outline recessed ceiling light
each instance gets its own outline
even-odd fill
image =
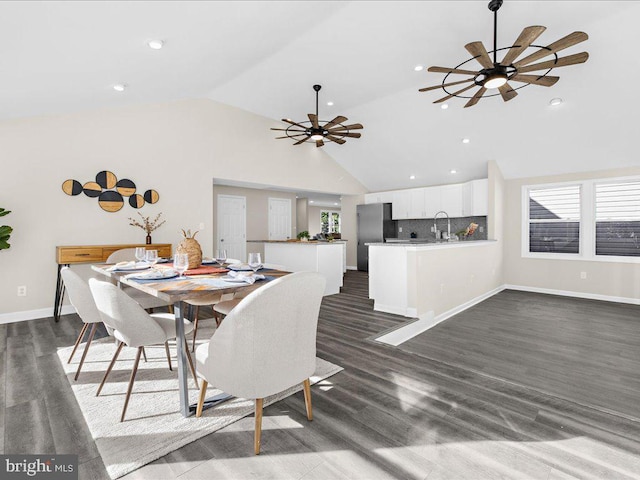
[[[470,143],[470,139],[468,138],[463,138],[462,141],[463,144],[467,144]]]
[[[310,200],[309,203],[314,203],[314,201],[312,200]]]
[[[548,103],[552,106],[557,106],[563,103],[563,100],[560,98],[554,98]]]
[[[162,48],[164,44],[165,43],[161,40],[151,40],[147,42],[147,44],[151,49],[158,50]]]
[[[450,172],[452,174],[456,174],[457,172],[457,170],[455,169],[451,169]]]
[[[336,206],[339,204],[336,202],[333,204]]]
[[[442,104],[440,108],[444,110],[448,109],[449,107],[450,106],[446,103]]]
[[[410,175],[409,179],[412,180],[414,180],[416,178],[415,175]]]
[[[113,84],[113,89],[118,92],[122,92],[126,89],[126,85],[124,84],[115,84],[114,86]]]
[[[334,102],[332,101],[328,101],[327,104],[329,106],[333,106],[334,104]]]
[[[414,67],[414,71],[419,72],[417,71],[422,71],[424,68],[424,66],[422,65],[417,65]]]

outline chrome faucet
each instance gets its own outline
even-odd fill
[[[438,211],[434,216],[434,228],[435,232],[434,233],[436,237],[436,240],[439,240],[438,236],[437,221],[438,215],[443,214],[446,216],[447,220],[447,240],[450,240],[451,236],[451,229],[450,218],[448,214],[444,211]]]

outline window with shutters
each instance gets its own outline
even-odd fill
[[[627,182],[603,183],[596,183],[595,188],[595,255],[612,256],[640,257],[640,181],[629,181]]]
[[[588,180],[561,184],[524,186],[522,190],[522,256],[533,258],[548,258],[630,263],[640,263],[640,178],[636,177]]]
[[[529,235],[529,252],[542,253],[580,254],[580,216],[581,190],[579,184],[552,188],[529,189],[528,199]]]

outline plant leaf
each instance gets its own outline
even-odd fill
[[[0,217],[3,216],[7,215],[8,214],[12,212],[4,209],[5,208],[0,208]]]

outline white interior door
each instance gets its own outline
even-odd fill
[[[218,195],[217,200],[217,235],[215,249],[220,248],[226,248],[228,257],[242,261],[246,261],[246,198],[242,196],[222,195]]]
[[[268,214],[269,220],[269,240],[286,240],[291,238],[292,227],[291,210],[291,199],[275,198],[269,198],[269,210]]]

